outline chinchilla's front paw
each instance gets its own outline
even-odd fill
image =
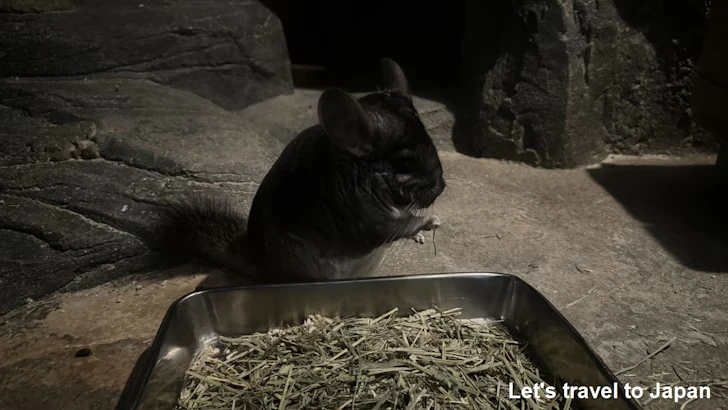
[[[441,225],[441,221],[439,217],[435,215],[433,215],[427,219],[422,229],[424,231],[429,231],[434,230],[440,227]]]
[[[416,235],[410,238],[419,244],[424,244],[425,242],[425,238],[423,234],[421,233],[417,233]]]

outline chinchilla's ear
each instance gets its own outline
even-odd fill
[[[327,89],[320,97],[317,110],[320,124],[330,139],[340,147],[359,157],[365,156],[374,150],[373,138],[373,123],[371,118],[364,108],[354,97],[339,89]]]
[[[385,58],[381,60],[380,66],[382,81],[385,88],[392,91],[407,95],[410,93],[408,80],[400,66],[394,61],[388,58]]]

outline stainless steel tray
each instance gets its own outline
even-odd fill
[[[192,293],[180,299],[171,306],[150,349],[140,358],[117,405],[117,409],[173,409],[183,385],[184,374],[197,350],[215,341],[218,335],[235,335],[267,330],[272,327],[301,323],[308,314],[377,316],[395,307],[405,310],[430,308],[434,304],[443,309],[462,307],[464,318],[500,318],[514,335],[528,343],[535,360],[552,375],[572,385],[593,386],[611,386],[618,380],[563,316],[536,290],[519,278],[511,275],[486,273],[467,273],[376,278],[372,279],[302,284],[257,286],[206,290]],[[579,409],[640,409],[639,403],[620,397],[616,399],[596,399],[573,402]]]

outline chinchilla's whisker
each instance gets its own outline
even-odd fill
[[[389,243],[400,233],[403,228],[402,227],[403,224],[396,224],[395,228],[384,238],[383,242],[379,243],[377,247],[385,245]],[[410,213],[410,204],[408,204],[403,210],[402,212],[406,214]]]
[[[395,236],[398,237],[406,230],[412,221],[415,217],[414,213],[409,212],[407,218],[402,221],[397,227],[395,231]]]
[[[388,257],[392,250],[395,245],[396,241],[395,242],[391,241],[396,237],[398,228],[394,228],[390,233],[378,247],[386,246],[387,247],[384,252],[376,267],[375,272],[377,274],[379,274],[381,267],[384,263]]]
[[[421,217],[423,209],[418,207],[415,201],[412,201],[405,206],[401,212],[406,216],[396,224],[394,229],[393,229],[379,246],[383,246],[389,244],[391,245],[385,252],[384,258],[386,258],[398,241],[394,238],[398,238],[411,224],[414,219]],[[380,264],[383,263],[383,259]]]
[[[392,240],[396,234],[396,231],[394,230],[388,234],[381,242],[377,243],[377,247],[388,246],[386,245],[390,244]]]
[[[382,266],[388,255],[391,250],[391,244],[389,244],[379,248],[376,252],[381,252],[379,259],[375,256],[372,260],[367,263],[367,271],[371,271],[374,275],[379,276],[381,267]],[[371,270],[368,269],[371,268]]]
[[[408,228],[413,220],[417,217],[416,214],[415,203],[411,203],[406,207],[407,211],[407,217],[398,225],[397,232],[398,237],[404,230]]]
[[[382,266],[387,259],[388,257],[391,253],[395,246],[397,246],[397,242],[394,242],[387,245],[388,246],[379,262],[376,268],[375,273],[379,273]]]
[[[381,267],[390,255],[393,250],[398,244],[399,241],[393,241],[394,238],[398,238],[402,233],[406,229],[411,225],[412,221],[423,216],[430,208],[421,208],[413,201],[404,207],[402,212],[407,216],[397,223],[395,229],[388,235],[384,245],[388,246],[378,264],[376,271],[379,274]]]
[[[404,212],[411,215],[401,223],[397,224],[396,228],[392,231],[386,240],[385,246],[388,246],[376,269],[376,272],[379,273],[382,266],[394,248],[398,245],[398,241],[391,241],[400,235],[411,221],[414,216],[410,212],[411,205],[405,206]]]

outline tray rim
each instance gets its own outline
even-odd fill
[[[370,277],[329,281],[301,282],[277,284],[263,284],[223,287],[192,291],[176,299],[167,310],[156,333],[152,343],[146,352],[146,356],[142,361],[142,368],[140,373],[132,383],[128,393],[123,391],[116,408],[120,409],[137,409],[150,377],[159,359],[159,354],[166,334],[173,318],[181,303],[188,299],[204,294],[223,293],[234,291],[279,288],[309,287],[322,285],[329,286],[346,283],[369,282],[378,282],[440,279],[453,277],[464,278],[475,278],[500,277],[507,278],[510,282],[508,286],[512,287],[515,283],[524,286],[536,296],[542,299],[552,310],[565,327],[568,334],[586,348],[589,357],[593,360],[609,382],[616,383],[623,389],[623,384],[584,338],[553,303],[534,287],[522,278],[513,274],[494,272],[455,272],[451,273],[436,273]],[[640,405],[633,400],[627,401],[636,409],[642,409]],[[125,392],[129,398],[124,401]]]

